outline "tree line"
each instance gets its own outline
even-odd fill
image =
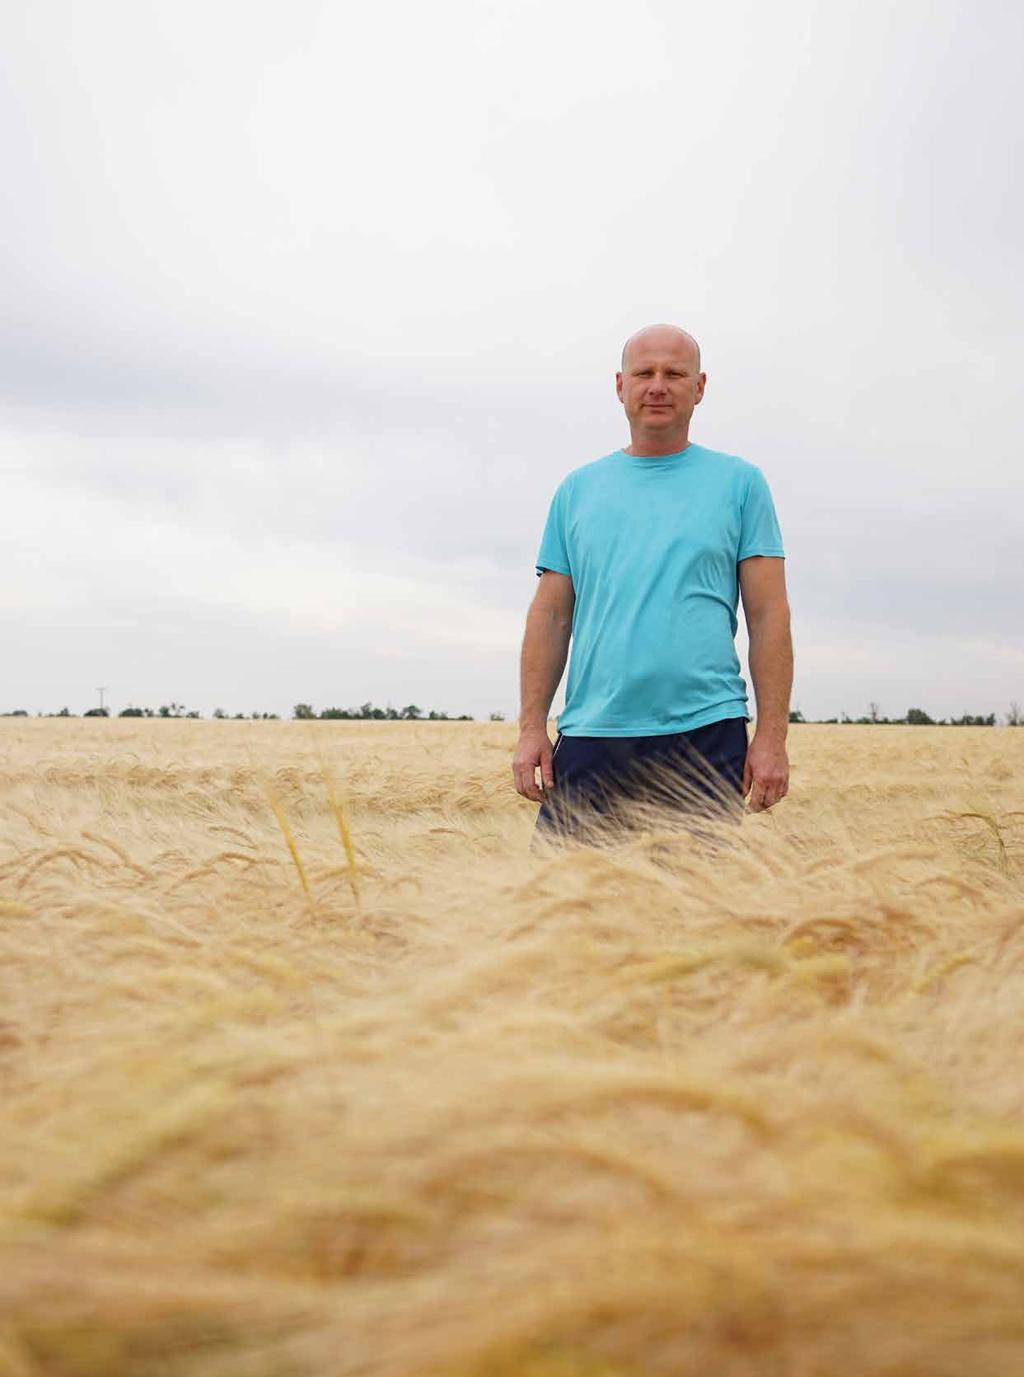
[[[424,721],[475,721],[473,717],[467,714],[457,716],[432,709],[426,712],[413,703],[398,710],[391,706],[377,707],[370,701],[358,707],[350,708],[331,707],[318,712],[308,703],[295,704],[292,714],[293,720],[401,720]],[[173,701],[156,709],[129,705],[115,714],[121,718],[150,718],[201,719],[203,714],[196,710],[188,710],[184,704]],[[92,707],[81,714],[73,713],[67,706],[54,713],[37,712],[35,716],[48,718],[97,717],[109,718],[115,715],[109,707]],[[231,714],[218,707],[212,712],[212,718],[219,720],[280,720],[280,714],[256,711],[248,714],[239,712]],[[0,717],[30,717],[30,713],[23,709],[0,713]],[[502,721],[505,717],[500,713],[490,713],[490,721]]]
[[[317,712],[311,703],[299,703],[293,706],[292,720],[459,721],[475,721],[471,714],[454,715],[432,709],[426,712],[414,703],[397,710],[390,705],[381,708],[368,701],[358,707],[346,708],[330,707]],[[996,726],[997,714],[964,714],[936,719],[920,708],[911,706],[903,717],[881,716],[878,703],[871,702],[867,715],[852,717],[844,711],[840,715],[822,719],[807,718],[798,708],[789,712],[789,723],[886,725]],[[186,709],[184,704],[173,701],[158,708],[127,706],[115,715],[122,718],[171,718],[200,719],[203,715],[199,711]],[[278,713],[259,712],[230,714],[218,706],[211,717],[218,720],[281,720]],[[55,713],[36,713],[36,717],[110,717],[114,715],[109,707],[93,707],[78,715],[66,707]],[[1013,701],[1003,717],[1006,725],[1012,727],[1024,726],[1024,711],[1019,703]],[[0,713],[0,717],[30,717],[30,713],[23,709]],[[504,714],[492,711],[488,719],[493,722],[505,721]]]
[[[853,718],[843,711],[839,716],[822,719],[808,719],[798,708],[789,713],[789,723],[816,722],[822,724],[910,725],[995,726],[997,722],[996,713],[982,715],[965,712],[961,715],[935,719],[918,706],[909,708],[905,716],[892,718],[880,714],[878,703],[871,702],[868,715]],[[1017,702],[1012,702],[1009,709],[1004,715],[1005,725],[1012,727],[1024,726],[1024,713]]]
[[[468,714],[452,716],[442,711],[431,710],[426,713],[414,703],[400,709],[389,706],[384,708],[376,707],[369,701],[356,708],[328,708],[317,713],[311,705],[306,703],[296,704],[293,709],[293,720],[409,720],[413,721],[438,720],[471,721],[476,720]],[[504,720],[501,714],[491,713],[491,720]]]

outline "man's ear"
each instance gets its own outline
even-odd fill
[[[696,390],[695,400],[695,404],[699,403],[703,398],[707,377],[706,373],[702,372],[699,376],[698,381],[698,386]]]
[[[620,402],[622,401],[622,394],[623,374],[620,372],[616,372],[616,394]]]

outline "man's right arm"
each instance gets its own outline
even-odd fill
[[[575,594],[571,576],[546,569],[541,575],[535,596],[528,612],[521,656],[520,734],[512,766],[517,793],[535,802],[543,802],[543,790],[553,788],[552,744],[547,731],[548,712],[565,668],[571,636]],[[541,770],[541,787],[537,784],[536,771]]]

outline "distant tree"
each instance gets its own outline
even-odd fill
[[[85,717],[103,717],[105,718],[110,716],[110,710],[105,707],[96,707],[88,710],[82,715]]]
[[[25,710],[19,709],[6,712],[0,715],[8,717],[28,717],[29,713]]]
[[[416,704],[411,704],[401,709],[399,716],[404,720],[416,720],[422,718],[422,711]]]
[[[212,715],[215,720],[223,720],[227,718],[228,714],[221,708],[217,706],[214,710]]]
[[[788,719],[790,723],[804,723],[806,720],[802,712],[798,709],[790,710]]]
[[[191,719],[198,719],[201,717],[201,713],[197,710],[191,710],[184,714],[186,718]]]
[[[146,715],[143,709],[133,706],[129,706],[122,710],[117,716],[127,718],[140,718]]]
[[[908,709],[906,717],[906,721],[908,725],[935,725],[934,720],[922,709],[913,707]]]
[[[494,722],[501,722],[505,721],[505,714],[496,711],[489,714],[489,721]]]
[[[879,704],[873,701],[869,703],[869,720],[873,723],[877,723],[879,719]]]
[[[995,714],[981,715],[972,715],[966,712],[959,718],[950,718],[950,725],[961,726],[995,726]]]
[[[68,717],[72,716],[72,715],[67,707],[63,707],[60,711],[53,715],[60,717]]]
[[[316,715],[312,706],[305,703],[299,703],[294,706],[293,711],[293,719],[298,720],[310,720],[314,719]]]
[[[1006,725],[1013,727],[1018,727],[1024,725],[1024,717],[1022,714],[1021,706],[1017,701],[1011,702],[1009,711],[1006,715]]]

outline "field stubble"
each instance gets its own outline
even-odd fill
[[[791,732],[792,796],[712,848],[668,823],[607,848],[530,854],[534,810],[511,790],[511,725],[8,721],[0,727],[0,1374],[6,1377],[647,1377],[1020,1377],[1024,1353],[1024,731],[801,725]]]

